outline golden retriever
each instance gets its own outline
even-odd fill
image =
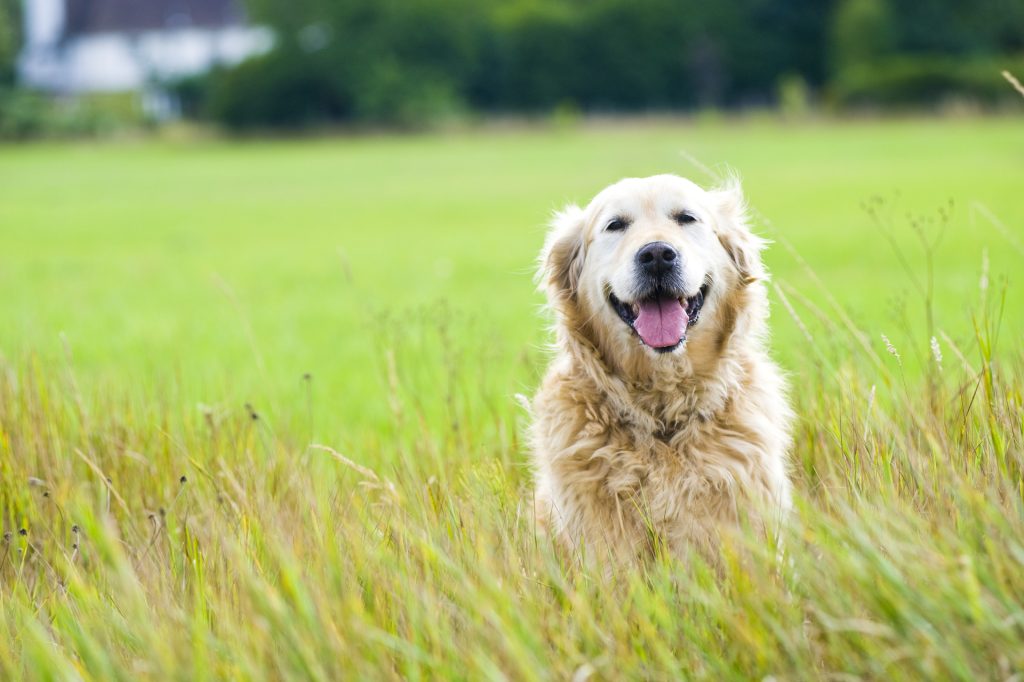
[[[556,353],[532,403],[532,440],[538,520],[567,548],[618,562],[651,556],[659,545],[682,558],[695,549],[715,564],[724,528],[748,522],[763,530],[791,505],[786,463],[791,417],[784,380],[766,352],[765,334],[768,311],[761,251],[765,243],[748,229],[744,199],[736,181],[710,192],[679,176],[624,179],[600,192],[584,210],[571,205],[555,216],[540,259],[539,281],[555,317]]]

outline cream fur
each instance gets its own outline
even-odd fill
[[[765,351],[765,332],[768,310],[760,252],[764,243],[749,231],[738,182],[709,192],[680,177],[666,176],[624,180],[602,191],[584,210],[572,205],[556,216],[541,256],[539,279],[555,318],[555,355],[532,404],[532,438],[538,520],[566,547],[598,561],[622,562],[650,556],[658,542],[680,557],[695,549],[714,563],[723,531],[743,521],[765,530],[790,507],[790,485],[786,470],[791,413],[782,376]],[[682,253],[686,281],[697,288],[706,276],[713,282],[698,323],[690,328],[685,345],[671,353],[658,354],[641,343],[607,302],[609,290],[625,301],[635,252],[643,243],[666,240]],[[609,219],[625,214],[633,221],[624,232],[605,232]],[[671,214],[684,208],[698,219],[693,225],[677,225]]]

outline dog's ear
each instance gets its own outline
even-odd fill
[[[765,271],[761,258],[761,252],[766,244],[765,240],[753,234],[749,228],[747,206],[739,181],[735,178],[730,178],[724,185],[709,192],[717,213],[716,235],[739,272],[741,285],[745,286],[765,277]]]
[[[540,289],[546,292],[550,303],[557,308],[564,304],[575,300],[583,265],[584,227],[584,211],[579,207],[571,203],[553,216],[540,259],[537,281]]]

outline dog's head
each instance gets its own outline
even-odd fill
[[[741,323],[743,315],[764,315],[747,309],[744,291],[765,275],[760,256],[763,243],[746,226],[744,199],[736,181],[709,192],[681,177],[664,175],[647,178],[622,180],[599,193],[584,210],[571,205],[556,216],[541,256],[540,281],[565,333],[586,339],[606,355],[614,355],[617,365],[671,363],[682,357],[695,364],[694,356],[719,355],[731,335],[754,329]]]

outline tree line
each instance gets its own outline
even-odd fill
[[[985,104],[1009,96],[998,72],[1021,62],[1024,51],[1024,2],[1017,0],[735,0],[728,2],[671,0],[249,0],[253,20],[274,27],[278,41],[270,53],[213,76],[198,109],[231,126],[295,126],[325,121],[359,121],[413,125],[454,111],[503,112],[546,112],[560,107],[587,112],[630,112],[775,105],[788,82],[836,107],[864,105],[891,106],[931,104],[944,97],[959,95]]]
[[[251,20],[273,28],[276,38],[272,51],[230,68],[171,84],[190,115],[217,121],[231,128],[297,127],[344,122],[414,126],[459,113],[543,113],[557,110],[616,113],[772,106],[814,99],[831,108],[929,106],[953,96],[988,106],[1012,97],[998,75],[1001,69],[1024,71],[1024,3],[1020,0],[732,0],[724,3],[693,0],[246,0]],[[14,33],[0,22],[0,88],[9,77]],[[16,14],[17,0],[0,0],[0,10]]]

